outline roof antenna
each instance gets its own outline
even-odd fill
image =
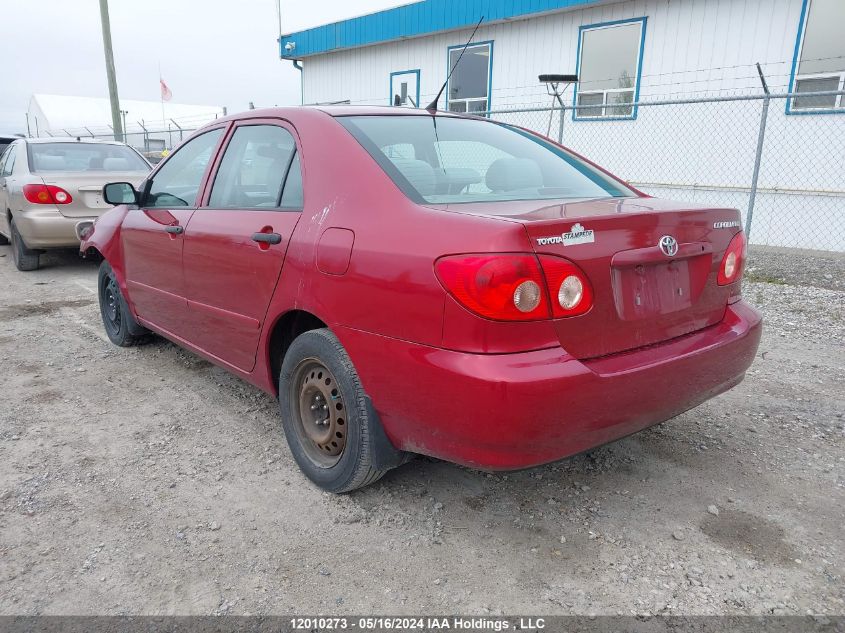
[[[446,79],[440,89],[435,98],[426,108],[427,111],[432,112],[437,112],[439,99],[447,85],[452,73],[459,63],[464,53],[471,42],[476,32],[485,16],[481,16],[472,33],[463,48],[458,59],[451,68]]]

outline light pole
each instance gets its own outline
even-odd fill
[[[122,115],[123,131],[123,141],[128,144],[128,135],[126,123],[126,117],[129,111],[125,110],[120,110],[120,114]]]
[[[120,111],[112,46],[109,15],[108,10],[108,0],[99,0],[104,50],[112,120],[112,126],[114,130],[114,136],[115,140],[119,141],[124,138],[120,115]]]

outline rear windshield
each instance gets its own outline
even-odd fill
[[[125,146],[119,145],[65,142],[55,143],[32,143],[28,144],[30,170],[34,172],[107,172],[147,171],[151,169],[136,152]]]
[[[4,153],[6,148],[11,144],[11,141],[0,140],[0,157],[2,157],[3,153]]]
[[[623,197],[635,196],[634,192],[567,152],[531,134],[503,124],[483,120],[421,115],[417,116],[361,116],[339,117],[338,121],[348,129],[400,188],[414,201],[440,204],[572,198]]]

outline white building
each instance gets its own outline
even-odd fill
[[[845,0],[428,0],[424,0],[384,11],[281,36],[280,55],[302,68],[302,103],[377,103],[427,106],[454,67],[439,108],[457,111],[497,111],[548,105],[551,101],[537,75],[548,73],[577,74],[580,80],[564,96],[566,105],[599,105],[555,118],[552,135],[652,194],[747,207],[763,101],[724,101],[692,105],[636,106],[636,102],[764,94],[756,66],[758,62],[772,93],[845,90]],[[845,94],[773,100],[769,109],[751,242],[845,250]],[[546,132],[549,124],[549,113],[525,112],[494,116]],[[454,66],[478,19],[485,17],[459,65]]]

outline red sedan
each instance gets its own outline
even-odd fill
[[[107,185],[104,194],[116,207],[102,216],[83,239],[82,253],[103,257],[98,281],[101,312],[108,337],[119,346],[138,344],[153,331],[229,370],[279,398],[285,434],[296,461],[306,475],[325,491],[344,492],[369,484],[415,452],[485,469],[514,469],[552,462],[662,422],[738,384],[755,356],[761,332],[761,316],[740,297],[746,248],[738,211],[649,198],[583,158],[532,132],[482,119],[416,110],[366,107],[260,109],[215,121],[186,141],[153,171],[138,192],[127,182]]]

